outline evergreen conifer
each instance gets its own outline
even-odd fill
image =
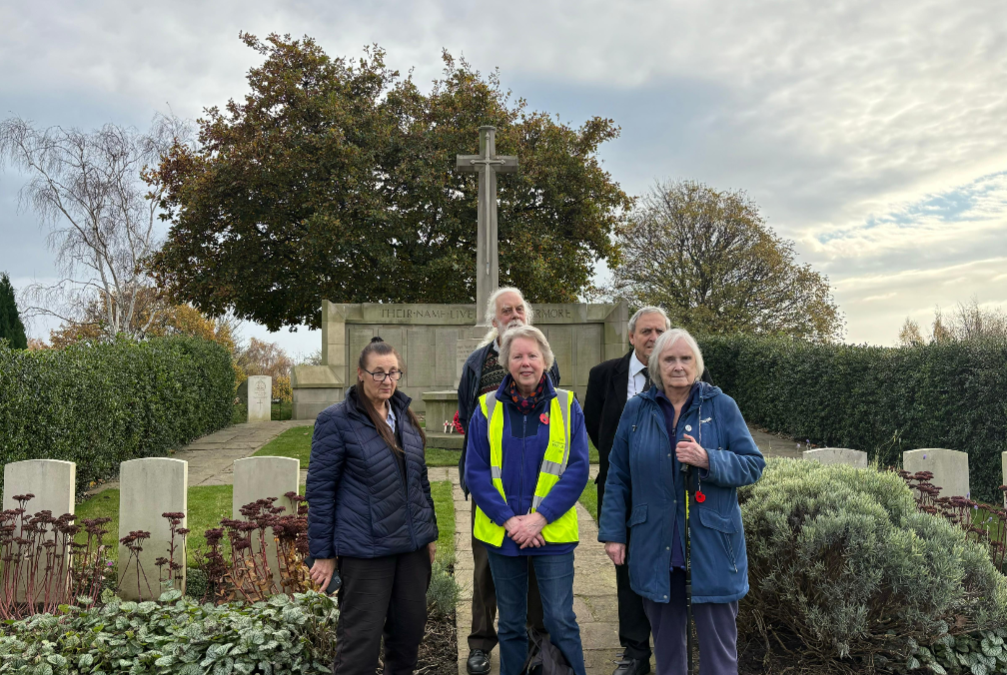
[[[11,347],[18,349],[27,349],[27,338],[24,326],[20,318],[13,289],[8,276],[5,272],[0,277],[0,339],[6,339]]]

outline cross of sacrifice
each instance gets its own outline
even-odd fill
[[[477,217],[478,221],[476,283],[477,289],[476,296],[478,324],[482,322],[482,312],[490,295],[499,286],[497,203],[497,173],[516,173],[519,159],[515,156],[497,156],[495,150],[495,126],[483,126],[479,129],[480,137],[479,155],[457,155],[457,170],[466,173],[478,173],[478,202]]]

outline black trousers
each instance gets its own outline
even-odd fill
[[[615,567],[616,573],[619,628],[619,640],[624,649],[624,658],[649,660],[651,655],[650,640],[651,626],[644,608],[643,599],[631,589],[628,565],[628,546],[626,564]],[[604,481],[598,481],[597,487],[599,519],[602,511],[604,492]]]
[[[411,675],[417,664],[419,646],[424,634],[427,615],[426,592],[431,578],[431,565],[427,546],[415,552],[371,559],[340,557],[338,566],[343,583],[338,593],[340,614],[336,630],[336,655],[333,667],[334,675],[373,675],[378,665],[382,635],[385,647],[384,674],[389,675]]]
[[[497,611],[496,593],[486,550],[483,544],[472,536],[472,552],[474,562],[472,600],[472,629],[468,639],[469,650],[479,649],[488,653],[494,649],[498,643],[498,637],[494,623]],[[546,634],[542,603],[533,567],[529,564],[528,625],[541,634]],[[472,525],[474,531],[475,515],[475,505],[472,504]]]

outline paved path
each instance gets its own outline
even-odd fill
[[[604,545],[597,541],[598,527],[590,515],[579,502],[577,506],[580,534],[580,542],[575,551],[574,608],[581,631],[581,637],[584,650],[586,670],[589,675],[610,675],[615,668],[614,660],[619,651],[616,584],[614,567],[604,551]],[[468,655],[467,637],[471,628],[471,597],[473,564],[470,527],[472,502],[464,500],[456,468],[430,468],[430,481],[450,480],[453,485],[456,530],[455,537],[456,548],[455,577],[462,589],[456,616],[459,663],[459,675],[466,675],[465,661]],[[794,441],[755,429],[751,429],[754,441],[766,456],[801,457]],[[492,655],[492,675],[499,675],[499,652],[495,649]],[[598,472],[598,465],[592,465],[590,474],[592,483]]]
[[[190,487],[209,485],[227,485],[233,483],[233,462],[237,459],[248,457],[285,431],[295,427],[312,425],[315,420],[294,420],[257,423],[244,423],[231,426],[203,437],[181,450],[175,452],[171,457],[188,461],[188,478]],[[120,487],[116,479],[97,486],[88,492],[92,494],[108,489]]]

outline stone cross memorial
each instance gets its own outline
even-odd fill
[[[479,155],[457,155],[457,167],[460,172],[478,173],[478,205],[477,216],[478,220],[476,276],[477,288],[476,295],[477,323],[481,324],[483,319],[480,315],[490,296],[499,284],[497,201],[497,173],[506,173],[517,172],[519,159],[515,156],[497,156],[495,149],[495,126],[482,126],[479,130],[480,134]]]

